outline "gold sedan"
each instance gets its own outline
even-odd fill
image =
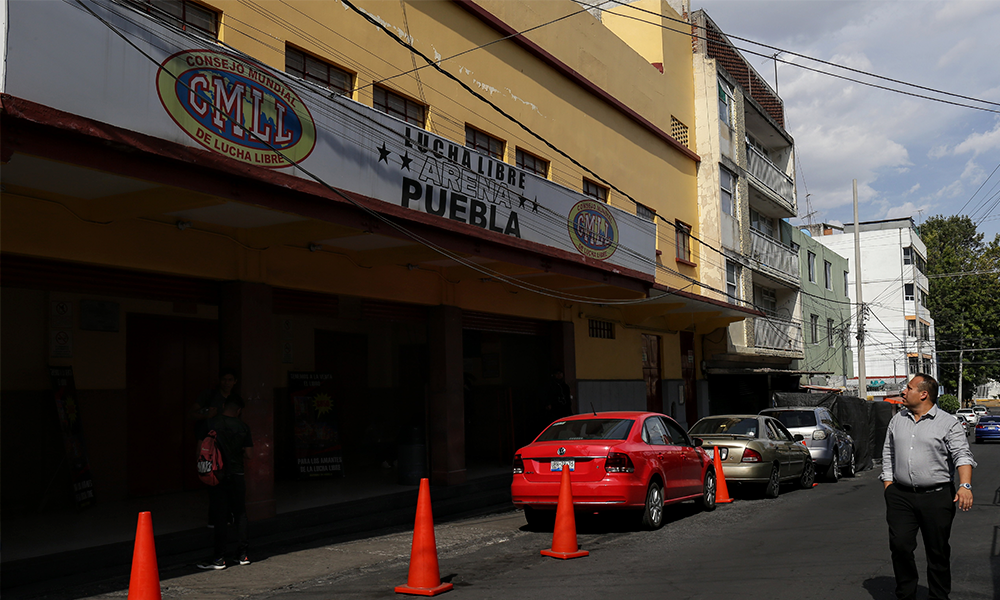
[[[774,498],[779,495],[781,482],[795,481],[800,488],[811,488],[815,479],[815,468],[809,451],[802,443],[802,435],[792,435],[777,419],[761,415],[720,415],[706,417],[696,422],[689,432],[692,437],[703,440],[705,452],[719,451],[724,476],[727,482],[763,484],[765,497]]]

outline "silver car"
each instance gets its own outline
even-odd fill
[[[830,481],[837,481],[841,475],[852,477],[856,474],[856,465],[854,441],[850,434],[850,425],[841,425],[829,409],[822,407],[798,406],[764,409],[760,414],[777,418],[793,435],[797,434],[802,435],[816,465],[817,473],[822,474]]]

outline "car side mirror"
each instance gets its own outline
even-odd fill
[[[800,442],[804,440],[805,439],[803,435],[799,434],[795,434],[792,439],[796,442]]]
[[[702,439],[698,438],[693,438],[693,443],[695,447],[699,447],[703,446],[704,442]]]

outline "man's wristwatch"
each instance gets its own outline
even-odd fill
[[[960,489],[961,488],[964,488],[970,491],[971,492],[972,491],[972,487],[970,483],[963,483],[959,484]]]

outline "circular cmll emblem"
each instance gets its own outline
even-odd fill
[[[583,200],[574,205],[569,214],[568,225],[570,238],[577,250],[585,256],[599,260],[606,260],[614,254],[618,246],[618,231],[616,222],[610,210],[604,203],[594,200]]]
[[[161,64],[156,77],[157,91],[162,105],[179,127],[205,148],[244,162],[267,168],[281,168],[304,159],[312,152],[316,141],[315,125],[308,109],[297,94],[283,83],[266,72],[231,55],[209,50],[186,50],[172,55]]]

